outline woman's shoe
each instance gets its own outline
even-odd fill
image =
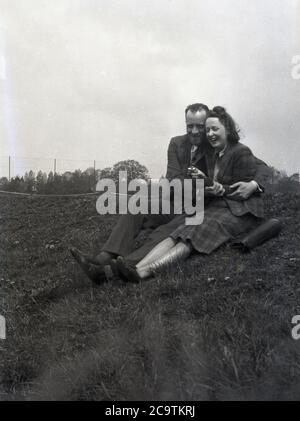
[[[136,268],[125,261],[123,257],[119,255],[116,261],[116,264],[118,271],[122,274],[126,281],[132,282],[134,283],[138,283],[142,280],[137,272]]]

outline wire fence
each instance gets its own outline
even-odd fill
[[[13,192],[0,190],[0,194],[2,195],[15,196],[21,196],[31,198],[54,198],[69,197],[71,198],[78,197],[94,196],[102,194],[100,193],[102,192],[85,193],[69,194],[45,194],[29,193]]]
[[[0,156],[0,177],[7,177],[10,181],[11,177],[22,176],[27,172],[32,171],[36,173],[40,171],[47,173],[51,172],[60,174],[68,172],[72,172],[78,169],[85,170],[89,168],[94,169],[107,167],[106,162],[99,160],[78,160],[70,159],[48,158],[38,157],[34,158],[30,157],[4,156]]]
[[[5,177],[10,181],[12,177],[23,176],[27,172],[32,171],[36,174],[40,171],[44,172],[48,174],[51,172],[59,174],[70,173],[80,169],[82,171],[89,169],[90,172],[105,168],[112,167],[115,163],[110,164],[106,161],[99,159],[88,159],[90,160],[83,159],[79,160],[73,159],[53,158],[37,157],[24,157],[14,156],[0,156],[0,178]],[[157,163],[150,163],[150,172],[156,176],[154,177],[160,177],[163,173],[162,169],[163,163],[161,165]]]

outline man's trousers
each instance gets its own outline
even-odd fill
[[[176,215],[172,214],[168,215],[144,215],[140,214],[136,215],[127,214],[125,215],[121,215],[116,225],[102,249],[104,251],[125,257],[130,263],[135,264],[137,263],[151,251],[153,247],[166,238],[173,232],[184,219],[185,215]],[[138,235],[143,229],[152,229],[147,239],[143,245],[135,250],[134,246]]]

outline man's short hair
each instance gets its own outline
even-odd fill
[[[188,105],[186,109],[185,110],[185,115],[187,115],[187,112],[190,111],[194,113],[204,110],[204,111],[209,112],[209,109],[207,105],[200,103],[196,103],[194,104]]]

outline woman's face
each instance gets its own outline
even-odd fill
[[[227,145],[228,144],[227,139],[227,133],[226,129],[217,117],[209,117],[206,121],[206,132],[207,138],[212,147],[220,151],[224,149]]]

